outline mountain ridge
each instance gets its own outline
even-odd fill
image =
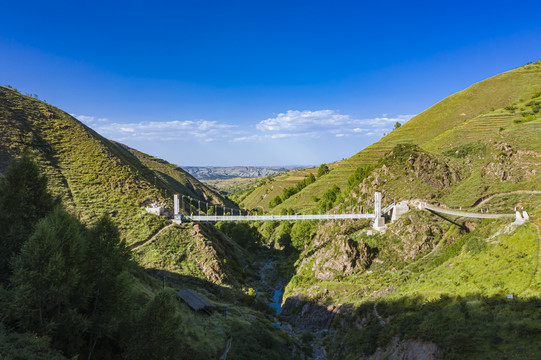
[[[199,180],[216,180],[221,179],[244,178],[250,178],[263,177],[286,171],[302,168],[302,166],[218,166],[214,167],[210,166],[209,167],[201,166],[185,166],[183,169]]]

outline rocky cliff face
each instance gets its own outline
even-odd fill
[[[312,263],[311,270],[317,280],[331,280],[338,276],[348,276],[353,274],[357,271],[364,271],[370,264],[374,254],[370,248],[362,241],[354,241],[349,235],[362,225],[354,222],[345,221],[340,223],[334,222],[323,223],[318,229],[317,235],[305,253],[310,255],[303,258],[300,264],[299,269]]]
[[[520,152],[516,150],[509,144],[501,142],[492,143],[493,153],[491,160],[481,170],[481,177],[495,181],[517,183],[523,181],[530,181],[532,177],[537,173],[536,168],[536,161],[533,159],[539,156],[536,153],[523,151]]]

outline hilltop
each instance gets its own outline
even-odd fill
[[[345,160],[336,163],[326,176],[303,189],[297,198],[286,201],[277,208],[292,208],[301,211],[306,211],[316,208],[316,201],[334,184],[345,190],[349,178],[359,168],[375,165],[398,144],[410,144],[418,146],[429,155],[438,157],[443,156],[449,159],[458,157],[448,155],[466,149],[459,147],[478,142],[490,148],[497,142],[508,145],[520,156],[527,156],[528,151],[539,151],[541,146],[540,136],[541,124],[539,109],[539,97],[535,95],[541,90],[541,62],[538,61],[484,80],[446,98],[416,116],[378,141]],[[261,206],[268,210],[268,202],[262,199],[260,193],[272,192],[272,188],[280,188],[291,186],[291,182],[284,177],[246,196],[244,202],[254,208]],[[472,197],[483,197],[502,190],[497,186],[484,190],[476,189],[471,186],[478,181],[478,174],[474,171],[468,175],[468,182],[462,182],[464,188],[473,189]],[[281,185],[279,181],[288,181],[287,185]],[[522,182],[514,187],[522,188]],[[464,166],[455,162],[454,166]],[[406,194],[396,194],[402,196],[410,196]],[[473,149],[471,144],[469,151]]]
[[[194,199],[232,206],[223,196],[197,180],[177,166],[104,138],[64,111],[12,89],[0,87],[0,172],[5,169],[10,160],[20,155],[25,151],[31,153],[49,179],[49,186],[52,193],[61,197],[65,205],[80,216],[85,222],[90,223],[104,212],[109,213],[120,228],[123,235],[129,243],[134,243],[148,238],[157,232],[164,224],[163,220],[144,212],[145,205],[152,202],[172,207],[172,195],[177,192]]]

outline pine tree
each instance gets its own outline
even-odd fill
[[[125,357],[129,359],[161,360],[164,359],[180,359],[185,358],[182,349],[182,334],[180,330],[182,323],[172,292],[166,290],[162,290],[155,295],[138,314],[130,335],[127,340]]]
[[[318,169],[317,177],[318,179],[330,172],[330,171],[329,167],[325,164],[321,164]]]
[[[6,281],[11,273],[9,264],[12,257],[20,251],[21,247],[34,231],[39,220],[46,216],[58,202],[47,190],[47,178],[41,174],[37,164],[25,153],[21,158],[12,161],[7,170],[4,177],[0,177],[0,281]]]
[[[91,291],[89,302],[87,318],[89,319],[88,340],[88,359],[92,356],[98,340],[104,337],[113,338],[120,324],[128,318],[131,307],[131,293],[130,278],[127,270],[130,260],[130,250],[121,239],[117,228],[109,216],[103,215],[87,234],[88,248],[86,259],[86,269],[85,282]]]
[[[85,265],[85,242],[82,235],[83,227],[77,219],[63,210],[61,206],[57,206],[50,214],[38,223],[35,233],[23,244],[19,255],[14,258],[14,273],[12,279],[14,286],[16,308],[15,312],[24,328],[40,335],[51,336],[53,347],[63,350],[65,354],[69,356],[75,354],[82,346],[82,334],[86,329],[88,323],[79,310],[87,304],[88,291],[82,277]]]

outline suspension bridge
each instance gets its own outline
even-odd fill
[[[390,212],[392,221],[396,220],[403,214],[409,210],[408,202],[392,203],[382,209],[381,202],[382,197],[380,192],[375,192],[374,197],[374,211],[370,213],[314,214],[309,215],[303,214],[287,214],[283,215],[265,214],[251,214],[249,212],[238,209],[229,209],[224,206],[218,205],[210,205],[215,208],[214,215],[209,215],[208,203],[203,203],[207,208],[207,213],[201,211],[201,201],[198,201],[197,215],[184,213],[184,196],[182,196],[182,205],[178,194],[174,194],[174,217],[173,221],[177,223],[188,222],[207,222],[230,221],[291,221],[314,220],[367,219],[373,220],[372,225],[375,229],[380,230],[385,228],[385,222],[384,215]],[[424,210],[456,216],[471,218],[489,218],[512,217],[516,214],[503,214],[475,213],[448,209],[431,205],[417,201],[414,201],[415,204],[420,210]],[[522,214],[516,212],[517,221],[522,219],[526,220],[529,218],[526,213]],[[221,208],[222,215],[218,215],[218,208]],[[187,208],[193,208],[191,202]],[[239,214],[234,214],[236,210]],[[230,210],[229,214],[225,211]]]
[[[198,201],[197,215],[189,214],[184,214],[184,201],[182,197],[182,207],[181,204],[181,199],[178,194],[174,194],[174,222],[180,223],[185,222],[207,222],[230,221],[291,221],[314,220],[328,220],[351,219],[373,219],[374,227],[380,227],[384,225],[384,221],[382,215],[391,210],[396,204],[392,203],[382,210],[381,207],[381,193],[376,192],[374,198],[374,213],[354,213],[332,214],[288,214],[284,215],[264,214],[251,214],[248,212],[243,213],[241,209],[228,209],[232,211],[226,215],[226,207],[220,206],[223,215],[218,215],[216,209],[214,215],[208,215],[208,204],[203,203],[207,206],[207,214],[201,211],[201,202]],[[238,210],[238,215],[234,213]]]

